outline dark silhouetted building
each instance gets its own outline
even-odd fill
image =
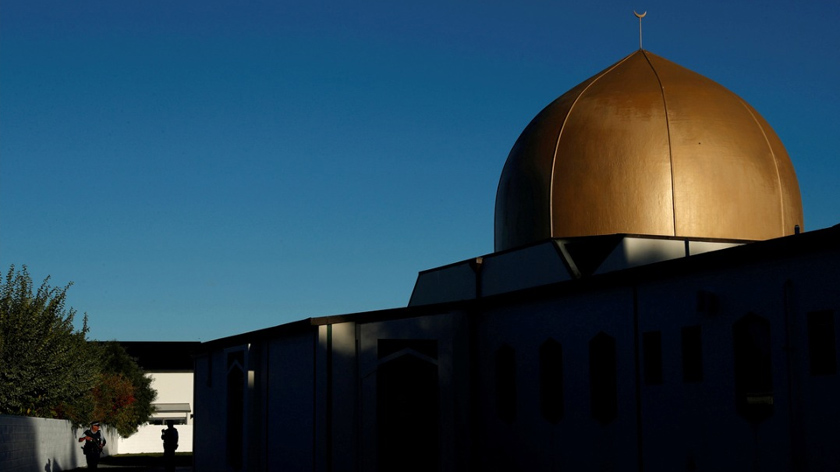
[[[840,466],[840,382],[837,350],[840,266],[840,226],[806,233],[796,174],[781,141],[755,109],[720,84],[641,49],[573,88],[539,112],[515,143],[502,172],[496,200],[495,253],[420,272],[407,308],[308,319],[203,343],[195,362],[195,470],[429,471],[596,470],[633,471],[719,470],[746,471],[830,470]]]

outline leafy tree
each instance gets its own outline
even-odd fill
[[[96,387],[91,392],[94,403],[94,416],[109,425],[116,427],[120,435],[126,437],[136,432],[138,427],[148,420],[153,411],[152,403],[156,397],[156,393],[151,387],[151,380],[118,342],[106,342],[98,345],[100,364],[102,373]]]
[[[94,417],[99,418],[102,422],[115,427],[120,435],[126,437],[137,431],[137,426],[133,420],[132,408],[136,401],[134,394],[134,385],[122,374],[102,373],[91,394],[94,400]]]
[[[77,311],[65,307],[67,291],[71,284],[61,288],[50,286],[48,276],[36,291],[25,265],[18,272],[12,265],[0,287],[0,413],[18,415],[57,417],[62,403],[78,414],[85,415],[84,396],[97,382],[99,366],[90,344],[85,341],[88,328],[85,314],[82,330],[75,330],[73,323]]]
[[[18,272],[13,265],[0,286],[0,414],[6,414],[68,419],[80,426],[94,419],[116,428],[121,436],[130,436],[151,414],[156,393],[151,387],[151,381],[118,342],[99,343],[86,341],[88,327],[86,314],[82,329],[76,330],[72,324],[77,311],[65,307],[67,292],[71,284],[59,289],[49,285],[49,276],[36,291],[25,265]]]

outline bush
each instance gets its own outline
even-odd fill
[[[88,326],[86,314],[80,330],[75,329],[73,323],[77,311],[65,307],[67,291],[72,284],[59,288],[50,286],[48,276],[36,291],[25,266],[17,272],[12,265],[0,289],[0,414],[5,414],[68,419],[78,425],[84,425],[95,419],[116,428],[120,435],[126,437],[137,431],[137,427],[145,422],[151,414],[156,392],[150,387],[151,381],[118,342],[97,343],[87,341]]]
[[[18,272],[12,265],[0,289],[0,413],[44,417],[57,417],[62,409],[84,416],[88,413],[84,397],[95,384],[100,369],[92,346],[86,341],[87,319],[85,315],[82,329],[76,330],[73,325],[76,311],[65,307],[66,295],[70,285],[60,288],[49,286],[49,276],[36,291],[25,266]],[[73,419],[79,422],[87,421],[80,417]]]

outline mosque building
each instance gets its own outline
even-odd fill
[[[408,307],[303,320],[203,343],[195,359],[194,411],[194,465],[200,471],[540,471],[561,470],[660,471],[823,471],[840,467],[840,382],[837,344],[840,304],[840,226],[805,233],[799,187],[791,160],[773,129],[747,102],[717,83],[641,48],[563,94],[534,117],[513,146],[503,170],[495,201],[495,252],[419,273]]]

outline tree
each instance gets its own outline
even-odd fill
[[[19,272],[12,265],[0,288],[0,414],[6,414],[68,419],[80,426],[95,419],[116,428],[119,434],[126,437],[137,431],[137,427],[145,422],[151,414],[156,393],[151,387],[151,381],[118,342],[99,343],[87,341],[88,325],[85,314],[81,330],[75,329],[73,323],[76,313],[74,309],[65,307],[67,291],[72,284],[59,288],[50,286],[48,276],[36,292],[25,265]]]
[[[94,416],[103,422],[115,427],[120,435],[126,437],[136,432],[138,427],[148,420],[153,411],[152,403],[157,395],[151,387],[151,380],[118,342],[105,342],[97,346],[101,372],[97,385],[91,392],[94,404]]]
[[[18,415],[56,417],[62,404],[79,415],[85,415],[84,396],[96,384],[99,370],[98,361],[91,346],[86,340],[88,328],[85,314],[82,329],[75,330],[73,323],[77,311],[65,307],[67,291],[71,284],[61,288],[50,286],[48,276],[36,291],[25,266],[18,272],[12,265],[0,289],[0,413]]]

